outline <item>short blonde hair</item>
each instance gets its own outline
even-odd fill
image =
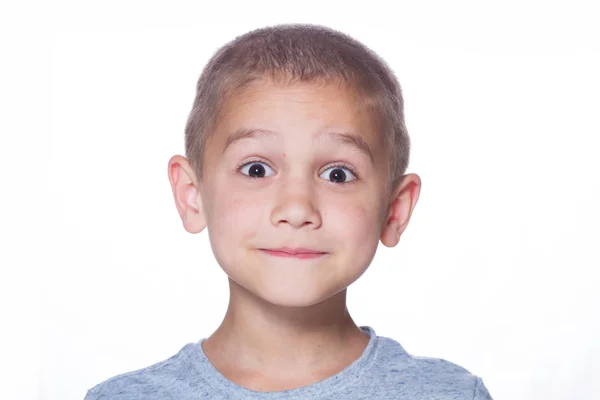
[[[343,33],[320,25],[304,24],[284,24],[257,29],[237,37],[216,51],[203,70],[197,84],[197,92],[185,129],[185,153],[197,175],[202,178],[204,148],[211,133],[216,130],[222,105],[231,96],[254,82],[266,77],[288,83],[307,82],[319,83],[338,82],[357,92],[362,106],[373,110],[389,154],[388,170],[389,183],[394,186],[403,176],[408,165],[410,149],[410,142],[404,120],[403,99],[400,86],[393,72],[379,56],[363,44]]]

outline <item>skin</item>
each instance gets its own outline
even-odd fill
[[[229,279],[230,297],[228,309],[220,326],[202,345],[211,362],[226,378],[252,391],[278,391],[309,385],[338,373],[360,357],[368,342],[368,337],[353,321],[346,307],[346,288],[364,273],[372,261],[379,241],[387,247],[396,246],[418,200],[421,182],[417,174],[407,174],[396,187],[387,188],[386,152],[369,113],[357,109],[354,94],[339,85],[294,84],[285,86],[271,81],[261,81],[230,99],[224,106],[219,126],[207,143],[202,180],[197,177],[186,157],[175,155],[169,160],[168,173],[177,209],[186,231],[197,234],[207,227],[213,254]],[[365,140],[372,151],[374,160],[354,148],[327,136],[317,141],[314,136],[323,132],[353,132]],[[310,248],[328,253],[320,258],[304,259],[274,257],[259,249],[285,247]],[[265,129],[276,133],[242,139],[225,148],[228,137],[239,128]],[[251,177],[249,166],[239,168],[239,164],[260,158],[267,163],[257,162],[266,176],[262,178]],[[348,183],[335,183],[341,168]],[[339,162],[351,167],[356,173],[345,167],[332,167]]]

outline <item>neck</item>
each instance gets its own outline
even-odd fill
[[[346,289],[320,303],[306,307],[285,307],[268,303],[254,295],[230,279],[230,302],[224,319],[220,326],[203,344],[207,356],[219,370],[219,362],[224,370],[235,365],[239,370],[260,371],[262,375],[282,376],[289,372],[290,376],[300,374],[302,370],[314,372],[317,366],[323,366],[324,370],[340,371],[361,355],[368,342],[368,337],[353,321],[346,307]]]

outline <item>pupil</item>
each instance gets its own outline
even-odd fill
[[[254,164],[250,167],[249,172],[250,176],[259,177],[264,177],[264,167],[263,167],[259,164]],[[253,173],[256,173],[258,176],[253,175]]]
[[[341,181],[345,181],[346,175],[343,170],[338,168],[339,169],[334,169],[330,174],[330,179],[331,179],[338,182]]]

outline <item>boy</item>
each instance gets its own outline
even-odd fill
[[[404,123],[402,93],[394,75],[377,55],[349,36],[315,25],[282,25],[252,31],[223,46],[209,61],[198,81],[197,94],[185,131],[186,157],[176,155],[169,160],[168,173],[177,209],[187,232],[198,233],[207,227],[214,256],[229,278],[230,302],[223,322],[210,337],[184,346],[177,355],[147,368],[114,377],[90,390],[85,399],[491,399],[481,379],[445,360],[410,356],[397,341],[376,335],[372,327],[355,325],[346,307],[346,288],[361,276],[372,262],[379,240],[388,248],[397,245],[419,197],[421,182],[417,174],[404,174],[408,164],[409,140]]]

